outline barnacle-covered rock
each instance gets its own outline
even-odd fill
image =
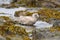
[[[53,26],[60,26],[60,20],[52,18],[49,20],[49,23],[53,23]]]
[[[15,6],[19,6],[18,7],[20,6],[29,7],[45,7],[52,8],[56,8],[60,7],[60,1],[58,0],[18,0],[12,3],[18,4]]]
[[[33,30],[32,35],[33,39],[31,40],[52,40],[50,39],[55,40],[59,40],[60,38],[60,27],[52,27],[50,28],[46,29],[48,28],[42,29],[37,29]]]
[[[27,11],[26,10],[24,11],[16,11],[14,15],[15,17],[24,16],[25,16]]]
[[[0,25],[2,25],[6,22],[12,22],[12,21],[9,17],[5,16],[0,16]]]
[[[11,19],[9,17],[5,16],[0,16],[0,20],[1,18],[3,22],[3,20],[7,21],[11,21]]]
[[[22,40],[20,39],[19,38],[22,38],[23,40],[27,40],[25,39],[30,40],[29,36],[28,38],[28,33],[26,32],[24,28],[17,26],[12,25],[14,24],[10,25],[6,25],[6,24],[2,26],[0,26],[0,35],[5,36],[3,37],[8,37],[9,38],[10,36],[10,39],[16,38],[15,40],[17,39]],[[16,36],[17,35],[18,35],[20,36]],[[20,37],[18,38],[16,37]],[[23,35],[24,35],[24,36],[23,37]],[[27,38],[26,39],[26,37],[27,37]]]
[[[0,35],[0,40],[6,40],[6,38],[4,38],[4,37]]]
[[[26,10],[24,11],[16,11],[14,15],[15,17],[24,16],[32,16],[33,13],[29,12]]]
[[[40,19],[48,22],[51,18],[54,18],[60,20],[60,12],[58,10],[46,8],[42,8],[44,9],[39,10],[38,14],[40,15]]]
[[[34,13],[26,12],[26,14],[24,15],[28,16],[32,16],[33,14]]]
[[[0,35],[6,38],[6,40],[30,40],[30,39],[27,32],[26,31],[23,27],[19,26],[15,26],[15,24],[10,20],[9,22],[7,17],[6,20],[5,17],[1,17],[5,19],[6,22],[3,22],[2,26],[1,24],[0,27]]]

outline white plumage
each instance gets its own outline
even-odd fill
[[[34,24],[37,20],[39,16],[37,13],[35,13],[31,16],[22,16],[15,18],[15,21],[19,22],[18,23],[30,25]]]
[[[46,22],[42,21],[38,21],[33,25],[37,27],[36,28],[40,29],[41,28],[49,28],[53,26],[53,24],[50,24]]]

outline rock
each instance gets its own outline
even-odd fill
[[[18,36],[18,35],[14,37],[8,37],[10,36],[6,37],[6,40],[31,40],[26,36],[21,37],[23,36]]]
[[[33,30],[32,34],[33,40],[53,40],[51,39],[55,40],[59,40],[60,38],[60,31],[57,31],[51,32],[50,29],[36,29],[34,30]]]
[[[2,36],[0,35],[0,40],[7,40]]]
[[[16,11],[14,15],[15,17],[24,16],[26,15],[26,10],[24,11]]]
[[[60,20],[52,18],[51,18],[49,22],[50,23],[54,24],[52,25],[55,26],[60,26]]]
[[[34,30],[33,29],[32,36],[32,40],[42,40],[40,39],[45,38],[41,33],[38,32],[40,31]]]
[[[5,16],[0,16],[0,25],[2,25],[6,22],[11,21],[11,20],[9,17]]]
[[[45,2],[41,4],[42,6],[43,7],[54,8],[57,6],[51,2]]]
[[[22,26],[17,26],[11,22],[4,22],[4,24],[2,25],[0,25],[0,35],[1,35],[5,38],[7,39],[5,40],[30,40],[29,36],[25,29],[26,28],[20,27]],[[1,40],[2,40],[2,39],[1,38]]]

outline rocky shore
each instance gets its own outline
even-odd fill
[[[8,9],[4,8],[0,8],[0,15],[1,13],[0,18],[0,35],[1,35],[0,39],[3,40],[59,40],[60,36],[60,14],[59,10],[52,9],[48,8],[40,8],[36,9],[38,8],[34,9],[36,8],[31,9],[33,8],[29,9],[31,8],[20,7],[18,8],[12,8]],[[22,21],[23,22],[20,21],[21,19]],[[24,18],[24,19],[23,20],[23,18]],[[36,21],[35,22],[35,20],[36,20]],[[21,23],[22,23],[22,24],[21,25]],[[32,24],[32,25],[31,26],[31,24]]]

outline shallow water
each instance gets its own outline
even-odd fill
[[[18,7],[20,8],[12,8],[12,9],[0,8],[0,13],[4,13],[9,14],[12,16],[14,15],[15,11],[19,11],[23,10],[23,11],[27,9],[23,7]]]

